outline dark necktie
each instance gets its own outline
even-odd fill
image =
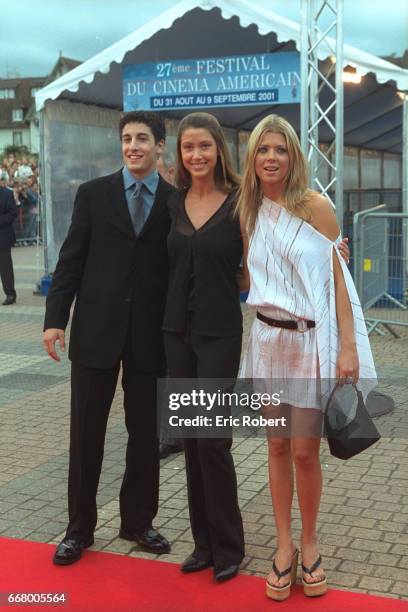
[[[129,199],[129,210],[132,222],[136,236],[138,236],[143,227],[145,219],[144,218],[144,204],[142,195],[142,191],[143,183],[140,181],[136,181],[134,187]]]

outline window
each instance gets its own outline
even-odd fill
[[[31,97],[33,97],[34,98],[37,91],[38,91],[42,88],[38,87],[33,87],[35,88],[31,88]]]
[[[7,88],[3,89],[0,89],[0,99],[14,99],[15,97],[15,90],[10,88],[11,89],[5,89]]]
[[[23,110],[21,109],[13,109],[12,112],[12,121],[15,122],[19,122],[23,121]]]
[[[13,145],[16,146],[22,146],[23,142],[22,136],[22,132],[21,131],[15,132],[13,132]]]

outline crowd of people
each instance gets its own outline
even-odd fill
[[[38,166],[34,158],[23,157],[17,158],[13,153],[5,156],[0,164],[0,186],[8,189],[13,192],[14,200],[17,207],[17,216],[13,224],[14,232],[17,245],[25,245],[34,244],[37,239],[37,229],[39,198],[39,189]]]

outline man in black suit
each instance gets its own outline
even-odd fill
[[[13,192],[5,187],[0,187],[0,276],[3,288],[6,298],[2,305],[10,305],[16,303],[16,295],[14,281],[14,276],[11,252],[11,248],[15,241],[15,236],[13,227],[13,223],[17,215],[17,209],[14,197]]]
[[[70,229],[62,247],[47,299],[44,329],[44,347],[52,358],[59,361],[55,345],[58,340],[61,350],[65,349],[64,331],[68,322],[71,304],[76,297],[71,329],[69,356],[72,362],[71,377],[71,423],[68,495],[69,521],[65,539],[58,545],[53,562],[60,565],[73,563],[81,557],[82,549],[91,546],[97,519],[96,496],[102,462],[107,422],[121,364],[125,419],[128,435],[125,472],[120,492],[121,538],[138,542],[141,549],[158,554],[170,552],[170,544],[151,526],[158,508],[159,468],[156,399],[156,380],[166,372],[161,329],[168,280],[167,237],[170,222],[166,202],[174,188],[159,177],[155,165],[165,143],[165,129],[163,119],[155,113],[141,111],[124,114],[119,124],[124,166],[120,171],[82,184],[77,191]]]

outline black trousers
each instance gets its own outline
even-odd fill
[[[231,453],[232,436],[225,438],[197,438],[184,440],[186,464],[190,522],[195,545],[195,555],[205,559],[212,558],[216,569],[232,564],[239,564],[244,556],[244,536],[242,519],[238,503],[237,482],[233,460]],[[238,371],[241,348],[241,335],[230,337],[210,337],[198,336],[190,332],[184,335],[165,332],[164,337],[169,374],[170,378],[235,378]]]
[[[8,296],[15,296],[15,286],[13,266],[11,254],[11,247],[7,248],[0,248],[0,276],[4,293]]]
[[[87,538],[93,534],[97,521],[96,497],[103,459],[106,428],[110,409],[116,388],[120,364],[113,369],[103,370],[89,368],[72,362],[71,379],[71,425],[68,493],[69,521],[66,537]],[[125,423],[128,434],[126,457],[126,467],[120,491],[120,505],[121,527],[128,531],[141,531],[151,526],[158,509],[159,481],[159,464],[156,397],[157,377],[162,376],[163,372],[151,373],[142,372],[135,367],[131,351],[128,347],[122,357]]]

